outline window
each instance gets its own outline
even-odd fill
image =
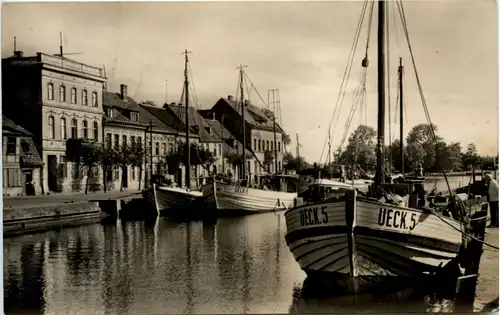
[[[71,90],[71,104],[76,104],[77,102],[77,92],[76,88],[73,87]]]
[[[258,143],[258,152],[261,152],[261,141],[259,138]]]
[[[61,138],[62,140],[66,140],[67,138],[67,131],[66,118],[61,118],[60,123]]]
[[[49,100],[53,100],[54,98],[54,87],[53,83],[48,83],[47,87],[48,89],[48,98]]]
[[[281,170],[281,161],[278,161],[278,172],[282,171]]]
[[[72,119],[71,124],[71,138],[76,139],[78,136],[78,126],[77,121],[76,119]]]
[[[137,143],[142,147],[142,137],[138,137],[137,139]]]
[[[174,144],[170,142],[169,145],[169,153],[172,153],[174,150]]]
[[[254,145],[253,146],[253,150],[256,151],[257,149],[257,139],[254,139],[253,143]]]
[[[66,158],[65,156],[61,156],[60,160],[59,169],[60,175],[62,178],[66,178],[67,176],[67,163]]]
[[[279,140],[277,144],[278,146],[278,152],[281,152],[281,143]]]
[[[98,122],[93,122],[93,138],[96,140],[98,140],[99,136],[99,127]]]
[[[115,181],[119,179],[120,177],[119,167],[115,165],[113,171],[113,181]]]
[[[257,161],[254,161],[254,173],[256,174],[258,171],[258,165]]]
[[[269,151],[270,145],[269,141],[266,141],[266,150]]]
[[[155,145],[155,154],[158,155],[159,155],[160,150],[159,143],[160,142],[156,142]]]
[[[87,120],[83,120],[83,137],[84,139],[88,139],[88,124]]]
[[[88,105],[88,99],[87,90],[83,89],[85,90],[82,90],[82,105]]]
[[[127,146],[127,135],[122,135],[122,145],[123,147]]]
[[[162,143],[162,155],[164,155],[164,157],[167,153],[167,148],[166,143]]]
[[[136,168],[135,166],[131,166],[131,174],[132,180],[136,180]]]
[[[219,153],[222,157],[222,144],[218,144],[219,149]]]
[[[112,108],[109,108],[107,111],[108,116],[109,118],[113,118],[114,116],[114,112]]]
[[[19,169],[4,169],[3,172],[3,186],[7,188],[8,187],[20,187],[21,185],[21,176],[20,174],[21,170]]]
[[[7,155],[15,155],[16,153],[16,138],[14,137],[7,137],[7,146],[6,151]]]
[[[115,134],[114,137],[114,148],[117,149],[119,148],[119,135]]]
[[[112,135],[111,133],[107,133],[106,136],[106,142],[107,148],[111,148],[112,146]]]
[[[54,139],[55,137],[55,127],[54,118],[53,116],[49,116],[48,119],[48,127],[49,127],[48,131],[48,135],[49,139]]]
[[[215,144],[214,147],[213,152],[214,156],[217,156],[217,148]]]
[[[59,94],[60,100],[60,102],[66,102],[66,90],[64,85],[61,85],[60,88],[60,92],[59,90],[60,96]]]
[[[98,107],[98,96],[97,92],[93,92],[92,95],[92,106],[94,107]]]
[[[131,112],[131,120],[136,122],[139,121],[139,113]]]
[[[131,136],[130,139],[132,149],[135,149],[136,144],[135,141],[135,136]]]

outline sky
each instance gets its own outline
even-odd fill
[[[109,79],[108,90],[118,92],[120,84],[127,84],[129,93],[138,101],[153,100],[158,104],[180,100],[183,82],[184,58],[181,53],[186,49],[190,50],[191,76],[200,108],[211,108],[221,96],[236,95],[238,79],[237,65],[246,64],[245,72],[265,102],[253,91],[248,97],[253,104],[265,107],[269,89],[279,89],[282,125],[293,141],[288,150],[295,154],[297,133],[301,145],[299,154],[311,162],[320,161],[363,3],[359,1],[339,1],[301,2],[278,1],[274,2],[246,2],[54,3],[4,3],[2,9],[2,57],[12,56],[14,35],[17,39],[17,49],[33,56],[36,52],[59,53],[59,32],[63,31],[64,53],[80,53],[66,56],[77,61],[105,68]],[[448,142],[475,143],[480,154],[496,155],[498,151],[498,69],[496,1],[484,0],[469,1],[447,0],[443,1],[404,1],[404,9],[417,69],[432,122],[438,127],[438,133]],[[397,67],[401,56],[405,67],[404,90],[406,105],[404,135],[416,124],[427,123],[395,3],[388,2],[390,96],[385,115],[391,114],[386,123],[386,143],[399,137],[399,126],[396,122]],[[377,121],[377,27],[375,14],[370,34],[365,102],[359,106],[347,131],[349,135],[361,122],[376,127]],[[339,146],[346,128],[345,124],[354,100],[354,91],[361,83],[360,71],[368,34],[368,21],[366,17],[362,30],[343,104],[336,125],[331,127],[332,150]]]

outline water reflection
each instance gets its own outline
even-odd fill
[[[341,297],[330,299],[317,299],[305,298],[302,293],[302,284],[305,277],[294,260],[284,241],[284,218],[282,213],[219,220],[216,224],[204,224],[200,222],[176,223],[163,218],[147,222],[118,222],[10,238],[4,241],[4,254],[5,302],[6,314],[23,312],[27,314],[90,314],[219,313],[282,313],[286,312],[317,313],[367,310],[373,312],[384,311],[384,303],[405,311],[438,311],[457,310],[457,306],[445,301],[438,301],[421,297],[410,301],[404,299],[404,294],[391,298]]]

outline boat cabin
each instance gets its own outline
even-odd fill
[[[346,190],[352,190],[354,187],[350,184],[331,180],[327,179],[317,179],[307,188],[309,189],[298,195],[303,198],[304,202],[317,202],[322,201],[326,199],[339,196],[344,194]]]

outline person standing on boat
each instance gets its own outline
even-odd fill
[[[498,214],[499,210],[499,189],[498,184],[496,180],[492,178],[491,174],[487,173],[485,176],[485,181],[488,186],[488,199],[490,211],[491,222],[489,227],[494,227],[498,228],[499,222]]]
[[[346,166],[342,165],[340,167],[340,181],[345,183],[346,179],[346,174],[345,167]]]

